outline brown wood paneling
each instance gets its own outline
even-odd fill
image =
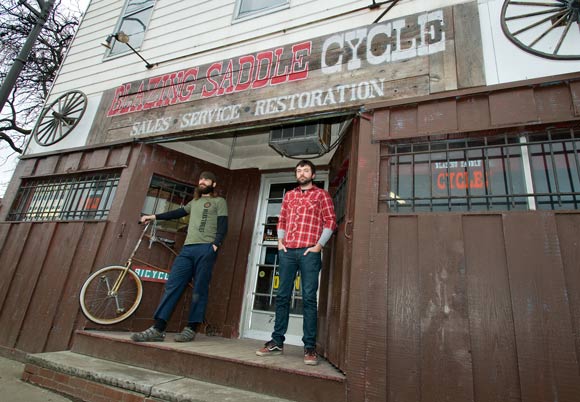
[[[355,176],[356,180],[352,188],[357,197],[354,207],[353,224],[352,259],[350,278],[348,309],[348,326],[346,352],[348,387],[348,400],[352,402],[364,401],[367,385],[367,375],[366,358],[368,351],[367,342],[368,286],[369,280],[368,267],[370,236],[370,216],[376,213],[376,202],[378,195],[375,178],[378,167],[378,156],[379,148],[378,144],[371,144],[371,123],[364,119],[359,119],[359,136],[354,140],[358,145]]]
[[[523,402],[542,402],[554,400],[570,402],[577,401],[580,394],[580,374],[573,336],[569,302],[566,297],[565,281],[554,215],[541,213],[527,214],[504,214],[504,232],[513,308],[519,371]]]
[[[10,285],[0,316],[0,344],[10,348],[14,347],[20,334],[25,316],[29,307],[32,296],[34,293],[38,284],[38,277],[43,265],[51,243],[56,225],[56,223],[47,223],[43,224],[34,224],[31,229],[27,237],[19,239],[23,244],[25,249],[30,248],[35,252],[24,252],[19,262]]]
[[[130,154],[133,147],[129,144],[124,146],[116,147],[111,149],[107,161],[107,166],[113,167],[116,166],[128,165],[129,161]]]
[[[42,157],[37,160],[36,168],[34,172],[35,175],[47,175],[52,174],[55,172],[61,156],[59,155],[52,155],[50,156]]]
[[[258,171],[247,173],[249,180],[242,215],[242,220],[238,234],[236,234],[237,240],[227,239],[225,240],[236,248],[234,268],[233,274],[231,278],[231,283],[226,317],[223,330],[223,336],[230,337],[235,337],[239,336],[239,323],[241,318],[243,301],[245,296],[244,291],[244,286],[246,278],[249,251],[251,248],[251,241],[254,228],[256,215],[253,211],[256,211],[259,197],[260,183],[260,175]],[[229,192],[231,195],[230,203],[233,203],[237,196],[236,192]]]
[[[568,120],[574,118],[573,110],[571,110],[570,105],[572,102],[570,91],[567,85],[562,84],[556,86],[540,87],[534,88],[535,100],[540,121],[548,122],[553,121]]]
[[[82,170],[102,168],[102,167],[106,166],[106,162],[109,154],[109,148],[96,148],[98,149],[89,150],[83,153],[83,158],[82,158],[80,167]]]
[[[489,94],[489,98],[491,117],[491,122],[492,126],[497,126],[512,125],[520,123],[537,122],[538,118],[533,88],[517,88],[512,90],[493,93]]]
[[[83,154],[83,152],[72,152],[74,153],[69,153],[62,155],[59,161],[57,169],[57,173],[70,173],[79,170],[79,169]]]
[[[418,134],[430,134],[454,132],[457,131],[457,109],[455,99],[422,104],[417,107]]]
[[[373,113],[372,138],[375,141],[388,140],[390,135],[390,110],[386,109],[375,111],[377,112]]]
[[[457,101],[457,115],[458,121],[457,125],[458,131],[463,132],[476,131],[491,127],[489,104],[488,97],[486,96],[474,96],[476,97],[462,98]]]
[[[576,214],[556,214],[556,220],[564,273],[566,293],[569,303],[577,358],[580,357],[580,257],[580,243],[578,240],[580,237],[580,215]]]
[[[79,320],[82,316],[79,305],[79,293],[82,285],[92,270],[94,263],[96,254],[102,241],[102,237],[108,224],[107,222],[100,222],[96,223],[83,223],[79,241],[77,244],[71,266],[63,286],[62,296],[54,313],[51,330],[47,337],[44,352],[64,350],[70,348],[74,329],[80,329]]]
[[[224,242],[218,253],[218,257],[213,271],[208,302],[208,307],[206,315],[206,320],[220,333],[221,333],[226,320],[230,299],[231,290],[234,286],[243,288],[244,281],[234,283],[233,279],[236,268],[236,257],[240,240],[241,229],[243,224],[245,208],[245,204],[244,200],[247,198],[250,185],[250,178],[246,175],[236,175],[228,184],[228,193],[232,195],[226,200],[228,205],[228,233]],[[245,273],[247,265],[247,259],[246,264],[239,268]]]
[[[457,84],[458,88],[465,88],[486,85],[485,74],[481,35],[474,34],[473,27],[478,27],[480,22],[477,2],[467,2],[453,7],[453,19],[455,35],[455,42],[457,70]]]
[[[8,231],[7,238],[2,249],[0,249],[0,261],[2,261],[2,279],[0,282],[0,312],[4,310],[4,304],[10,289],[14,275],[20,262],[25,246],[25,242],[30,232],[32,225],[28,223],[23,223],[21,224],[10,224]],[[0,320],[0,331],[2,322]]]
[[[5,243],[8,238],[9,232],[10,232],[11,224],[5,223],[0,223],[0,256],[1,254]]]
[[[46,341],[53,326],[53,319],[60,303],[70,270],[75,269],[71,264],[80,241],[84,223],[58,223],[55,230],[48,253],[37,279],[37,284],[28,307],[25,313],[20,335],[15,348],[34,353],[43,352]]]
[[[573,104],[573,108],[575,116],[580,117],[580,81],[570,82],[570,88]]]
[[[403,138],[417,136],[418,127],[417,116],[418,112],[416,107],[411,107],[409,108],[404,108],[392,110],[390,116],[390,122],[389,133],[391,138]]]
[[[465,249],[469,314],[469,326],[471,337],[471,348],[473,363],[473,373],[474,391],[477,402],[521,401],[516,347],[507,263],[506,259],[501,215],[491,216],[468,215],[462,218]]]
[[[388,218],[384,215],[376,215],[371,226],[372,252],[370,253],[368,269],[368,276],[369,280],[367,293],[368,297],[367,324],[367,358],[366,377],[373,380],[368,382],[366,392],[366,401],[383,401],[387,391],[387,348],[387,339],[388,293],[384,291],[388,288],[388,266],[387,262],[388,254],[387,246],[390,232],[388,228]]]
[[[434,215],[420,215],[418,221],[420,290],[421,294],[420,310],[421,318],[421,395],[428,395],[430,400],[469,401],[474,399],[470,340],[469,335],[467,296],[465,292],[466,280],[465,261],[463,251],[463,237],[461,231],[461,217],[457,215],[438,216]]]
[[[387,375],[388,383],[385,401],[421,402],[421,320],[420,303],[421,297],[419,265],[418,223],[416,217],[403,217],[391,216],[388,221],[388,231],[392,234],[388,239],[388,285],[386,292],[388,297],[387,340]]]

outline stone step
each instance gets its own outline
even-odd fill
[[[84,401],[105,402],[121,401],[128,402],[158,401],[195,402],[284,402],[289,400],[205,382],[186,377],[169,374],[83,355],[69,351],[64,351],[29,355],[24,369],[23,380]]]
[[[81,354],[97,358],[169,374],[236,388],[271,396],[304,402],[346,402],[346,377],[323,358],[318,366],[306,366],[303,361],[303,348],[285,344],[284,354],[280,356],[258,357],[254,352],[263,345],[263,341],[244,339],[228,339],[216,336],[206,336],[199,333],[194,342],[178,343],[173,341],[174,334],[168,333],[164,342],[136,343],[130,340],[130,333],[106,331],[84,331],[75,333],[72,351]]]

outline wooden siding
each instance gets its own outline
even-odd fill
[[[368,316],[366,345],[356,356],[367,356],[362,384],[354,383],[352,374],[359,376],[356,366],[349,364],[347,376],[350,387],[349,400],[358,400],[358,395],[365,395],[365,401],[468,401],[483,402],[512,401],[577,401],[580,394],[580,373],[578,341],[579,277],[577,239],[580,235],[580,214],[567,214],[530,212],[480,215],[459,214],[402,216],[379,214],[372,219],[373,246],[367,273],[369,286],[365,295]]]
[[[535,125],[580,120],[580,114],[575,111],[575,100],[580,97],[579,80],[575,78],[570,80],[496,90],[485,93],[434,100],[412,105],[397,106],[376,111],[373,118],[373,140],[390,140],[430,135],[462,133],[480,131],[488,131],[516,127],[521,131],[521,125]]]
[[[372,3],[365,0],[351,0],[336,2],[317,0],[292,0],[288,9],[240,22],[233,22],[235,0],[189,0],[185,2],[178,0],[157,1],[142,45],[138,50],[151,63],[173,60],[156,69],[156,74],[163,74],[194,64],[202,64],[283,44],[306,39],[337,31],[336,26],[340,26],[342,30],[370,24],[384,11],[384,7],[371,10],[367,7]],[[89,95],[98,94],[109,88],[137,79],[152,76],[141,60],[131,52],[105,60],[106,49],[101,45],[108,34],[113,34],[124,4],[124,0],[92,0],[89,6],[50,96],[55,97],[69,90],[78,89]],[[424,4],[416,1],[396,7],[384,18],[399,17],[427,10]],[[462,3],[467,0],[446,0],[444,6]]]
[[[70,348],[74,330],[99,327],[85,319],[79,309],[78,296],[81,286],[90,273],[105,265],[123,265],[132,249],[142,229],[137,223],[151,178],[155,174],[194,184],[202,170],[213,170],[220,179],[218,187],[230,206],[229,230],[215,266],[206,320],[213,334],[230,337],[237,336],[240,319],[245,273],[250,245],[249,234],[253,230],[260,178],[258,170],[243,170],[233,172],[158,146],[147,146],[138,144],[51,155],[39,158],[22,159],[4,199],[5,207],[1,210],[4,220],[23,178],[90,171],[106,168],[118,168],[122,173],[114,200],[107,221],[62,222],[0,222],[0,273],[3,279],[0,283],[0,347],[28,352],[56,351]],[[141,330],[151,325],[153,313],[163,290],[162,283],[144,282],[144,296],[139,308],[131,318],[117,325],[100,328],[120,330]],[[136,257],[160,267],[169,267],[174,255],[162,249],[148,249],[144,244]],[[191,292],[185,292],[168,326],[169,331],[178,331],[186,324]],[[161,236],[175,239],[178,247],[184,242],[185,233],[160,232]]]

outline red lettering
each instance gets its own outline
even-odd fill
[[[253,55],[249,55],[247,56],[243,56],[239,58],[239,69],[237,81],[237,84],[235,88],[235,92],[244,91],[250,87],[254,69],[255,59]],[[244,71],[244,65],[249,65],[248,73],[248,78],[246,82],[242,82],[242,75]]]
[[[107,114],[108,117],[112,116],[117,115],[122,113],[123,98],[122,97],[129,92],[130,88],[131,88],[131,84],[126,84],[118,87],[115,91],[115,95],[111,105]]]
[[[468,187],[468,183],[466,181],[467,172],[458,172],[456,175],[456,188],[459,189],[465,189]]]
[[[198,68],[192,68],[185,71],[183,78],[183,82],[181,86],[182,90],[180,95],[178,97],[180,102],[184,102],[189,100],[194,91],[196,87],[196,83],[185,85],[185,83],[196,81],[198,73]]]
[[[293,81],[300,80],[308,78],[309,68],[309,62],[304,62],[304,57],[311,55],[311,48],[312,42],[308,41],[303,43],[292,46],[292,52],[293,56],[291,66],[291,71],[289,75],[289,81]]]
[[[261,52],[257,54],[257,67],[255,79],[252,85],[253,89],[261,88],[267,85],[269,78],[271,69],[271,65],[273,60],[273,51],[264,51],[266,52]],[[260,73],[264,64],[266,67],[266,74],[262,77],[260,77]],[[266,64],[262,63],[266,60]]]
[[[444,190],[446,187],[446,183],[445,179],[446,177],[446,173],[442,173],[439,173],[437,177],[437,186],[440,190]]]
[[[470,183],[470,188],[483,188],[483,182],[482,178],[483,176],[483,172],[481,171],[473,171],[472,174],[472,179]]]
[[[276,57],[276,63],[274,71],[274,75],[272,77],[270,81],[272,85],[280,84],[286,82],[288,79],[289,66],[287,64],[284,68],[284,72],[282,73],[279,72],[281,59],[283,54],[283,48],[278,48],[274,50]]]
[[[207,83],[203,85],[202,91],[202,95],[201,93],[202,98],[207,98],[213,96],[217,91],[220,85],[216,81],[212,79],[212,73],[215,69],[217,75],[221,74],[222,66],[221,62],[212,64],[207,70],[206,77]],[[211,84],[211,88],[208,89],[208,84]]]
[[[227,67],[222,79],[219,90],[218,91],[218,95],[221,95],[225,93],[223,92],[229,93],[233,92],[234,88],[233,79],[233,74],[232,72],[233,68],[233,64],[231,59],[230,59]],[[229,83],[227,86],[224,85],[226,82]]]

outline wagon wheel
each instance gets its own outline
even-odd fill
[[[87,100],[86,96],[83,92],[74,90],[67,92],[59,97],[44,110],[35,129],[34,136],[39,145],[47,146],[51,145],[59,141],[68,135],[75,127],[83,116],[87,106]]]
[[[576,60],[580,59],[580,0],[530,0],[526,1],[512,0],[505,0],[501,11],[501,23],[504,34],[516,45],[525,51],[541,57],[553,59]]]

